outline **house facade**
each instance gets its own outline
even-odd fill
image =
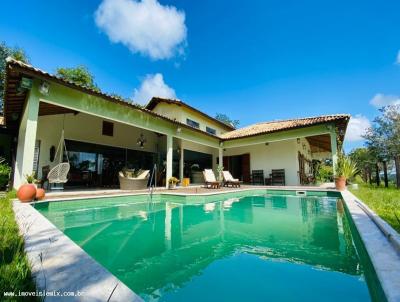
[[[330,158],[335,166],[338,146],[343,140],[350,115],[344,114],[259,123],[238,129],[223,123],[181,101],[154,97],[144,108],[112,96],[77,85],[15,60],[8,59],[6,71],[6,86],[4,100],[4,127],[10,135],[13,170],[13,185],[16,189],[25,181],[25,175],[35,172],[39,178],[44,177],[47,171],[59,162],[68,160],[71,165],[67,186],[114,187],[118,185],[117,172],[124,168],[137,169],[152,169],[156,163],[158,185],[164,185],[169,177],[190,178],[192,183],[202,183],[201,170],[211,167],[216,173],[218,165],[222,165],[236,177],[247,183],[252,183],[254,172],[262,173],[263,183],[268,182],[274,171],[284,171],[284,185],[303,185],[312,169],[312,161]],[[66,150],[57,152],[60,141],[65,141]]]

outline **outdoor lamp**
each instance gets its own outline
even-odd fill
[[[143,134],[144,133],[141,133],[139,138],[137,140],[137,145],[141,146],[140,147],[140,148],[144,148],[144,146],[147,141]]]
[[[42,94],[47,95],[49,94],[50,84],[48,82],[44,81],[43,80],[39,87],[39,92]]]

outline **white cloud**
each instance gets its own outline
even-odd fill
[[[378,108],[389,105],[395,105],[400,104],[400,97],[395,95],[386,95],[381,93],[377,93],[370,101],[370,104]]]
[[[156,0],[103,0],[95,13],[95,21],[97,26],[104,31],[112,42],[117,43],[121,43],[126,46],[134,53],[138,52],[153,59],[165,59],[173,57],[176,53],[183,54],[183,48],[186,42],[187,29],[185,23],[185,13],[172,6],[162,5]]]
[[[362,135],[363,135],[367,132],[366,131],[371,125],[370,121],[365,116],[358,114],[351,118],[348,125],[345,138],[347,142],[348,141],[352,142],[359,141],[363,140]]]
[[[164,82],[163,75],[159,73],[155,74],[150,74],[146,75],[139,88],[134,90],[133,100],[138,103],[144,105],[148,103],[151,99],[153,97],[176,98],[176,95],[174,89],[170,87]]]

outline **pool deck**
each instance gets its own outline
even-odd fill
[[[84,292],[81,297],[47,297],[44,301],[142,301],[140,297],[131,290],[123,283],[99,264],[29,204],[14,201],[14,209],[21,232],[25,239],[25,249],[31,262],[33,275],[36,279],[37,286],[40,290],[64,292]],[[342,196],[351,215],[369,255],[386,296],[389,302],[400,302],[400,236],[391,227],[348,191],[343,191]],[[154,193],[189,196],[207,196],[224,193],[243,192],[249,190],[262,189],[310,191],[323,191],[338,192],[329,185],[322,187],[294,187],[248,186],[244,185],[240,188],[231,188],[209,189],[198,186],[194,186],[172,190],[161,188],[156,188]],[[96,189],[98,190],[78,190],[47,193],[46,201],[54,201],[132,195],[141,195],[148,194],[148,190],[136,191],[108,190]]]
[[[241,192],[246,190],[263,189],[285,190],[312,191],[329,191],[336,192],[333,184],[328,183],[321,186],[267,186],[247,185],[243,185],[239,188],[235,187],[223,187],[216,189],[204,188],[206,187],[200,185],[185,187],[178,187],[173,190],[166,189],[165,187],[158,187],[154,189],[153,193],[156,194],[183,195],[196,195],[203,196],[234,192]],[[45,201],[65,200],[104,197],[149,194],[149,190],[131,190],[109,189],[74,189],[76,190],[55,191],[46,193]]]

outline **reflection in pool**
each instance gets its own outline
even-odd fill
[[[204,203],[190,203],[180,202],[178,197],[166,197],[156,202],[148,202],[145,198],[117,197],[94,200],[52,203],[37,209],[95,259],[146,300],[171,301],[372,301],[364,276],[373,274],[370,265],[359,255],[364,252],[354,244],[351,227],[341,201],[335,198],[321,197],[303,197],[276,195],[255,195]],[[370,290],[374,296],[374,289]]]

